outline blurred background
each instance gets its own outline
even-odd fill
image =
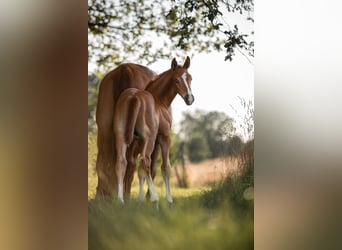
[[[87,18],[89,23],[89,0],[86,6],[84,1],[5,1],[0,2],[0,75],[1,79],[0,162],[0,222],[0,249],[86,249],[88,245],[88,179],[89,101],[88,91],[89,73],[105,73],[106,69],[96,72],[89,71],[88,62],[95,63],[101,56],[92,57],[89,52]],[[339,1],[274,1],[260,0],[255,5],[255,13],[251,16],[256,23],[251,26],[255,31],[255,57],[250,56],[249,44],[252,40],[240,41],[246,48],[240,48],[245,57],[236,50],[230,62],[230,48],[229,44],[221,48],[223,62],[229,67],[232,63],[249,59],[254,69],[255,133],[254,224],[254,248],[259,249],[341,249],[339,230],[341,218],[341,114],[341,71],[339,66],[342,58],[341,42],[342,36],[338,25],[341,21]],[[138,58],[114,59],[107,69],[127,60],[142,63],[161,73],[168,67],[170,58],[176,57],[180,63],[186,56],[175,49],[164,58],[160,52],[157,57],[167,61],[160,68],[153,65],[153,61],[142,61]],[[211,221],[206,217],[204,223],[215,231],[220,230],[223,234],[210,234],[214,242],[232,232],[217,222],[223,220],[237,226],[238,217],[228,218],[223,214]],[[234,37],[244,34],[241,24],[235,33],[234,22],[227,21],[232,32],[222,34],[223,38]],[[191,56],[194,64],[203,62],[198,54],[189,50],[187,54]],[[217,209],[215,201],[209,203],[205,198],[202,204],[211,204],[213,209]],[[185,227],[181,230],[185,235],[194,228]],[[179,1],[172,1],[165,8],[173,7]],[[194,224],[196,220],[188,218],[192,225],[203,226],[203,224]],[[205,239],[206,227],[198,239]],[[231,244],[241,244],[248,241],[242,239]],[[191,116],[197,115],[196,110],[189,110]],[[178,228],[180,222],[175,219],[174,228]],[[223,110],[224,114],[231,118],[231,114]],[[210,108],[203,113],[209,113],[214,109]],[[178,45],[178,37],[172,44]],[[179,34],[187,33],[181,28]],[[246,18],[237,11],[237,16]],[[214,49],[209,53],[220,53]],[[182,121],[182,112],[178,121]],[[190,24],[185,27],[196,27]],[[191,44],[190,49],[197,47]]]
[[[114,246],[124,249],[133,249],[142,241],[145,248],[153,249],[168,248],[187,249],[189,245],[204,249],[208,248],[205,242],[212,241],[219,249],[232,248],[244,248],[249,249],[253,247],[253,225],[254,203],[253,199],[254,167],[253,157],[254,135],[254,37],[254,1],[151,1],[118,2],[104,1],[88,1],[88,31],[89,37],[88,52],[88,152],[89,244],[90,249],[96,249],[101,246],[110,250]],[[97,131],[95,116],[98,92],[101,79],[112,69],[125,62],[140,63],[159,74],[171,68],[171,60],[175,57],[181,66],[188,54],[192,58],[189,72],[192,76],[192,91],[195,97],[195,104],[187,107],[181,97],[176,97],[172,104],[173,123],[172,128],[172,142],[170,156],[172,168],[172,191],[176,201],[173,214],[178,216],[170,223],[163,216],[160,223],[154,221],[154,217],[137,218],[135,210],[121,214],[121,209],[98,201],[95,197],[97,178],[95,169],[97,152],[96,141]],[[157,164],[158,171],[155,183],[164,200],[164,185],[159,168],[161,161],[160,157]],[[136,174],[133,184],[132,197],[137,200],[138,183]],[[182,237],[195,221],[201,221],[188,237]],[[149,241],[155,230],[160,231],[159,240],[150,245]],[[120,223],[120,230],[130,231],[128,235],[122,235],[114,225]],[[131,217],[142,225],[137,227],[128,226],[133,224]],[[182,210],[183,207],[193,208],[192,212]],[[100,210],[105,218],[97,216]],[[117,216],[113,216],[113,208]]]

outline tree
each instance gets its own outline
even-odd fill
[[[108,68],[128,60],[138,61],[149,64],[159,58],[169,58],[171,50],[177,55],[181,52],[223,50],[226,52],[225,60],[232,60],[237,50],[249,60],[254,56],[254,43],[252,39],[253,31],[241,32],[239,28],[233,21],[236,14],[244,17],[247,24],[253,23],[254,0],[147,0],[125,1],[88,0],[88,60],[93,63],[98,63]]]
[[[211,152],[209,151],[209,147],[207,141],[203,136],[202,134],[197,133],[193,135],[192,135],[189,141],[188,142],[188,152],[189,160],[192,162],[199,162],[203,160],[208,158],[210,156]]]
[[[180,124],[181,126],[180,135],[187,145],[189,159],[197,161],[207,158],[214,158],[223,155],[227,155],[225,149],[227,148],[226,144],[230,142],[230,138],[234,135],[235,131],[233,124],[234,120],[222,112],[213,111],[209,112],[205,112],[197,109],[194,113],[187,112],[183,114],[183,119]],[[207,149],[209,152],[205,153]]]

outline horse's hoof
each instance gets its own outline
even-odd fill
[[[119,198],[119,204],[122,206],[126,205],[125,204],[124,200]]]

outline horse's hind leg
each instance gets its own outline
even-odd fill
[[[153,181],[156,175],[156,164],[160,150],[159,144],[156,143],[152,154],[151,157],[151,175]]]
[[[98,127],[98,136],[97,140],[98,148],[98,153],[96,163],[96,170],[98,178],[98,182],[96,192],[96,196],[107,195],[114,195],[117,190],[117,181],[116,174],[114,170],[114,160],[113,160],[115,153],[114,147],[113,142],[114,144],[114,139],[112,134],[112,130],[99,124]]]
[[[170,185],[169,178],[170,180],[171,165],[169,160],[169,156],[170,142],[171,144],[170,137],[168,136],[163,136],[160,138],[160,142],[162,153],[162,167],[161,167],[163,179],[164,179],[166,190],[166,197],[168,202],[171,203],[173,202],[172,195],[171,197]]]
[[[159,198],[154,186],[153,183],[151,176],[149,171],[146,171],[146,167],[149,167],[150,165],[150,159],[148,159],[149,157],[144,156],[146,157],[141,157],[140,165],[138,170],[140,187],[139,190],[139,199],[140,201],[144,200],[144,194],[143,187],[145,178],[146,178],[148,186],[148,188],[150,196],[150,200],[153,202],[158,202],[159,200]]]
[[[156,165],[158,157],[160,151],[160,147],[158,143],[156,141],[153,152],[151,156],[151,166],[150,168],[152,180],[154,180],[154,179],[156,175]],[[145,197],[150,198],[150,194],[148,190]]]
[[[127,165],[126,154],[127,145],[124,143],[120,143],[120,141],[121,140],[117,139],[117,150],[116,165],[115,163],[116,168],[116,172],[118,180],[118,199],[123,203],[124,203],[124,199],[123,195],[124,191],[124,178],[126,170]]]
[[[141,203],[144,199],[144,182],[146,177],[146,173],[145,170],[144,170],[139,166],[138,170],[139,184],[139,192],[138,199]]]
[[[127,150],[126,157],[127,155],[127,167],[124,179],[124,192],[127,197],[130,197],[131,190],[131,186],[133,181],[135,168],[136,168],[136,160],[139,152],[139,148],[142,147],[139,145],[139,141],[135,140],[134,140]]]
[[[148,188],[150,195],[150,200],[153,202],[158,202],[159,198],[152,181],[151,172],[150,170],[151,158],[152,151],[154,147],[154,141],[147,141],[145,145],[145,147],[142,151],[141,156],[139,170],[139,176],[144,177],[146,177]],[[144,194],[143,193],[142,186],[140,186],[139,199],[143,199]]]

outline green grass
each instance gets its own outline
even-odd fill
[[[253,186],[252,174],[239,176],[231,176],[224,181],[209,188],[200,189],[196,188],[183,189],[172,186],[171,190],[175,203],[171,206],[166,202],[164,185],[155,185],[161,201],[157,211],[155,205],[147,201],[141,203],[137,201],[138,188],[136,180],[133,184],[131,200],[127,200],[123,207],[115,198],[94,198],[97,181],[96,174],[93,168],[96,154],[93,137],[88,137],[89,162],[88,187],[88,250],[112,250],[116,249],[125,250],[145,249],[152,250],[186,250],[222,249],[243,250],[254,249],[254,199],[246,199],[245,192]]]
[[[133,189],[133,197],[123,206],[117,200],[99,198],[89,200],[89,249],[99,250],[124,249],[132,250],[137,249],[161,250],[174,249],[199,249],[240,249],[244,250],[253,249],[253,201],[245,201],[245,206],[240,209],[231,203],[229,195],[224,196],[220,190],[221,185],[208,190],[190,189],[172,189],[175,203],[171,206],[166,202],[165,197],[162,195],[158,211],[153,204],[147,201],[141,203],[137,202],[134,193],[138,191]],[[159,189],[158,194],[162,194]]]

